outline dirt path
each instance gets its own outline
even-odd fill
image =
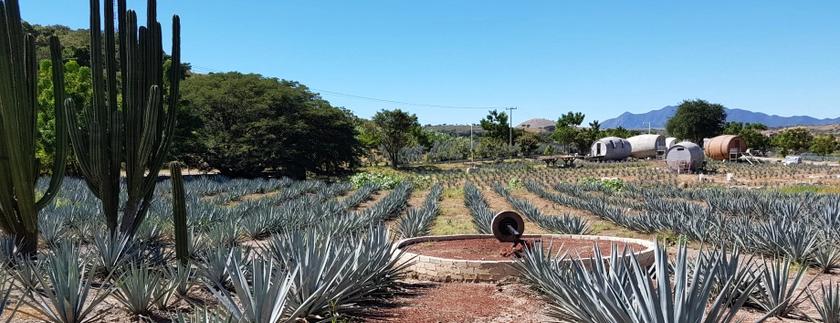
[[[500,322],[545,322],[550,319],[543,314],[546,304],[536,295],[523,285],[516,283],[511,284],[465,283],[433,283],[417,282],[418,284],[413,290],[413,295],[398,298],[393,307],[375,310],[375,317],[370,318],[367,322]]]
[[[448,188],[443,191],[442,198],[440,202],[440,212],[433,225],[431,232],[432,235],[440,235],[467,234],[476,233],[469,210],[464,205],[464,192],[462,188]]]

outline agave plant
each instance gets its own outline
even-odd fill
[[[131,260],[132,255],[136,250],[134,242],[131,237],[117,233],[113,235],[108,232],[101,232],[95,236],[94,241],[95,248],[101,270],[107,274],[113,273],[127,262]]]
[[[831,240],[824,240],[816,249],[813,253],[813,263],[825,273],[829,273],[831,270],[840,266],[840,248],[836,242],[831,242]]]
[[[291,232],[272,238],[268,251],[286,270],[300,268],[294,283],[295,288],[290,294],[288,304],[300,318],[320,320],[332,314],[357,310],[362,302],[379,299],[390,292],[402,274],[406,264],[400,263],[385,228],[381,226],[375,226],[361,233],[342,235],[327,231],[315,230],[308,230],[301,232]]]
[[[235,261],[240,264],[244,263],[244,259],[248,259],[249,250],[247,248],[244,253],[241,248],[233,247],[220,246],[206,252],[201,258],[202,262],[199,266],[199,273],[210,286],[227,286],[229,279],[229,265]]]
[[[809,299],[817,311],[820,316],[820,321],[827,323],[840,323],[840,284],[834,284],[831,282],[821,285],[821,294],[819,298],[809,290],[808,293]]]
[[[210,289],[216,298],[227,310],[231,317],[240,322],[271,323],[278,322],[285,317],[297,317],[297,313],[286,313],[288,297],[298,271],[297,269],[287,273],[281,273],[274,265],[274,261],[258,258],[251,261],[250,272],[245,272],[245,266],[237,259],[233,259],[228,269],[236,298],[231,295],[224,286],[216,286]]]
[[[190,314],[178,313],[173,319],[174,322],[179,323],[232,323],[236,322],[231,316],[206,307],[203,307],[196,309]]]
[[[190,265],[181,263],[179,262],[175,267],[166,267],[167,273],[167,280],[172,284],[174,292],[182,298],[187,296],[192,285],[192,280],[195,273],[194,269]]]
[[[737,299],[728,299],[729,291],[712,298],[713,287],[718,279],[716,272],[721,263],[697,258],[693,263],[689,263],[686,246],[682,244],[678,249],[675,263],[670,263],[665,249],[657,244],[652,277],[636,258],[626,251],[621,256],[614,246],[608,262],[594,261],[590,270],[586,260],[577,259],[564,266],[558,259],[543,251],[541,245],[527,250],[524,258],[517,262],[517,267],[529,283],[546,295],[551,305],[550,315],[561,321],[590,322],[730,322],[747,299],[745,295]],[[720,284],[727,290],[742,283],[731,278]],[[595,246],[595,259],[601,259],[601,250]],[[750,289],[755,285],[747,285]]]
[[[787,316],[797,309],[797,306],[805,300],[801,297],[807,287],[803,286],[803,290],[799,290],[802,283],[807,268],[801,265],[792,278],[791,277],[792,263],[790,259],[784,259],[771,262],[765,261],[762,273],[760,279],[759,293],[752,296],[750,301],[758,306],[767,312],[767,316],[777,316],[782,317]]]
[[[61,243],[49,255],[44,266],[45,275],[35,275],[42,287],[38,293],[28,293],[26,298],[22,301],[43,316],[46,321],[57,323],[77,323],[98,321],[103,313],[94,313],[94,309],[106,299],[112,293],[112,288],[105,286],[99,288],[95,296],[91,295],[95,272],[91,270],[89,261],[81,253],[78,246],[67,243]]]
[[[131,265],[120,277],[116,282],[116,290],[114,294],[115,298],[133,315],[143,315],[148,316],[151,312],[153,306],[161,300],[174,287],[162,283],[163,279],[163,275],[145,264],[140,264],[136,265]]]
[[[14,279],[8,273],[7,269],[0,268],[0,316],[6,314],[6,308],[9,302],[11,293],[16,287],[14,283]],[[21,303],[19,301],[15,308],[10,313],[6,322],[10,322]]]

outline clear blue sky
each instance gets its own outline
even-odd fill
[[[418,115],[422,123],[475,123],[485,114],[485,110],[456,110],[381,102],[324,92],[330,91],[391,100],[453,106],[515,106],[514,123],[533,117],[555,118],[567,110],[584,111],[588,120],[612,118],[625,111],[642,112],[696,97],[732,107],[783,115],[840,116],[840,1],[463,1],[441,0],[407,1],[270,1],[160,0],[159,11],[167,34],[169,30],[169,16],[177,12],[182,18],[183,57],[199,72],[235,71],[250,72],[299,81],[315,89],[335,105],[345,106],[364,118],[383,108],[404,108]],[[22,0],[22,14],[28,22],[86,27],[88,23],[87,0]],[[129,6],[145,13],[145,1],[129,0]]]

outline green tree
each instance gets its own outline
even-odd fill
[[[837,150],[840,145],[835,137],[831,135],[819,135],[814,138],[810,147],[810,151],[817,154],[824,156],[828,155],[832,153]]]
[[[555,130],[550,137],[555,140],[560,144],[566,147],[573,147],[575,151],[582,153],[588,150],[591,144],[601,136],[600,123],[598,120],[590,122],[588,128],[581,128],[580,126],[583,122],[585,118],[584,114],[580,112],[568,112],[559,117],[555,127]]]
[[[750,148],[766,151],[771,147],[770,138],[760,132],[768,129],[764,124],[758,123],[727,122],[722,132],[723,134],[736,135],[742,137]]]
[[[490,138],[505,142],[508,142],[510,134],[509,118],[506,112],[499,112],[496,110],[491,110],[485,118],[480,121],[481,128],[485,131],[484,135]]]
[[[810,148],[813,140],[813,136],[806,128],[790,128],[784,130],[771,138],[772,144],[775,147],[784,155],[792,152],[797,154]]]
[[[578,112],[567,112],[559,117],[556,123],[554,131],[550,137],[568,149],[571,145],[577,148],[577,143],[580,139],[580,131],[579,127],[585,118],[585,114]]]
[[[378,149],[381,145],[381,141],[378,134],[377,126],[373,121],[364,119],[358,119],[355,126],[357,135],[356,136],[357,140],[360,144],[364,157],[368,163],[372,165],[377,162],[377,157]]]
[[[534,133],[526,131],[522,131],[522,132],[516,139],[516,144],[519,148],[521,153],[525,156],[528,156],[532,154],[539,148],[539,143],[543,142],[542,138],[538,135]]]
[[[195,75],[182,82],[182,97],[200,118],[201,126],[196,132],[202,150],[196,153],[212,167],[229,176],[240,177],[252,177],[271,172],[296,178],[305,178],[307,171],[319,174],[331,174],[356,167],[361,146],[357,138],[355,117],[346,110],[333,107],[305,86],[295,82],[263,77],[259,75],[232,72]]]
[[[602,137],[612,137],[627,138],[641,134],[641,132],[637,130],[629,130],[621,126],[614,128],[606,129],[601,132]]]
[[[39,91],[37,100],[40,107],[37,117],[37,125],[39,133],[36,144],[36,155],[39,159],[42,173],[51,169],[54,162],[54,150],[56,137],[55,110],[53,95],[52,64],[51,60],[44,60],[40,62],[38,78],[38,87]],[[65,94],[67,98],[72,98],[75,104],[79,106],[90,106],[92,98],[91,70],[87,67],[81,66],[75,61],[71,60],[64,64],[64,78]],[[71,171],[76,162],[71,151],[67,164]]]
[[[382,110],[376,113],[372,119],[377,127],[378,136],[383,150],[391,164],[391,167],[396,168],[400,165],[400,151],[410,145],[414,141],[413,134],[420,125],[415,114],[410,114],[399,109],[393,110]]]
[[[600,125],[599,121],[595,120],[595,121],[589,123],[589,128],[581,129],[578,130],[577,135],[575,139],[575,144],[577,148],[578,152],[583,152],[588,151],[592,144],[601,136]]]
[[[704,138],[712,137],[721,133],[725,125],[726,115],[725,109],[723,105],[710,103],[704,100],[684,100],[679,106],[674,116],[667,121],[666,128],[667,132],[672,136],[692,141],[700,144]]]

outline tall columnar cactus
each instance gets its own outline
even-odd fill
[[[67,146],[66,130],[64,126],[65,112],[61,106],[64,99],[63,66],[61,55],[61,47],[56,37],[50,39],[56,119],[56,156],[51,179],[47,191],[38,199],[34,188],[38,177],[39,163],[35,153],[35,143],[37,136],[37,94],[38,66],[36,59],[34,36],[24,33],[17,0],[0,1],[0,226],[6,233],[16,237],[19,250],[24,253],[31,254],[37,250],[38,222],[38,212],[54,198],[62,182],[64,175]]]
[[[68,120],[71,142],[87,185],[101,202],[107,225],[112,234],[133,235],[147,213],[159,173],[172,141],[178,96],[180,67],[180,21],[178,16],[174,16],[168,93],[164,93],[164,57],[160,25],[157,21],[156,0],[148,0],[147,26],[138,28],[137,15],[133,10],[127,10],[125,0],[118,0],[118,17],[114,18],[114,0],[105,0],[104,31],[100,19],[99,0],[90,0],[91,66],[93,73],[93,105],[87,109],[82,127],[77,121],[78,110],[72,104],[67,107],[72,116]],[[124,205],[120,205],[120,184],[122,167],[124,167],[127,198]],[[119,29],[115,32],[114,20],[119,20]]]
[[[185,192],[184,187],[180,164],[174,162],[170,164],[171,177],[172,181],[172,199],[176,257],[182,264],[187,265],[190,257],[189,246],[189,236],[187,224],[187,216]]]

